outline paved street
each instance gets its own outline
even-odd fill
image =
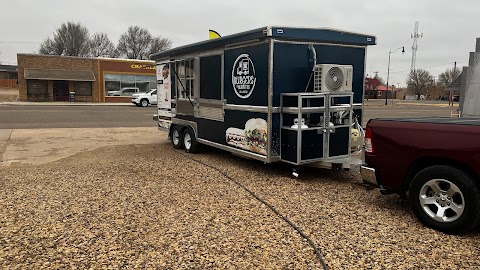
[[[52,106],[42,106],[36,105],[18,106],[0,105],[0,129],[20,129],[43,128],[75,128],[100,127],[104,128],[109,127],[155,127],[156,125],[152,118],[156,111],[156,106],[150,106],[146,108],[136,107],[132,104],[131,106],[60,106],[56,105]]]
[[[140,108],[133,106],[86,106],[28,105],[22,106],[0,105],[0,129],[63,128],[126,127],[156,127],[155,123],[151,118],[156,112],[156,106],[151,106],[144,108]],[[387,106],[384,105],[384,100],[371,100],[365,101],[363,125],[371,118],[384,117],[392,118],[409,117],[438,116],[450,117],[450,113],[458,108],[458,102],[451,108],[446,101],[395,101],[393,106],[390,100]]]
[[[455,112],[458,108],[458,103],[455,103],[454,106],[448,106],[448,101],[429,101],[423,100],[417,101],[405,100],[399,101],[395,100],[393,106],[391,100],[388,101],[388,105],[384,105],[385,100],[368,100],[370,101],[365,101],[363,125],[364,127],[370,118],[399,118],[422,117],[432,116],[445,117],[450,117],[453,110]]]

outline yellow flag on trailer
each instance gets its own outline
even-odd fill
[[[219,38],[221,37],[220,34],[219,35],[216,31],[212,30],[209,30],[209,38],[212,39]]]

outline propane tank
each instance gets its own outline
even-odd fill
[[[301,118],[300,125],[300,129],[305,129],[309,128],[305,123],[305,119],[303,118]],[[296,118],[294,119],[294,123],[291,127],[291,128],[298,129],[298,118]]]

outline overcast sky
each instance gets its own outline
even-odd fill
[[[184,1],[180,0],[136,0],[132,1],[118,0],[85,0],[81,1],[65,0],[17,0],[2,3],[0,21],[0,61],[4,64],[16,64],[16,53],[31,53],[37,50],[41,41],[50,36],[64,22],[69,21],[80,22],[88,28],[90,33],[105,32],[115,44],[120,35],[132,24],[147,28],[154,35],[160,35],[172,39],[174,47],[208,39],[208,29],[214,29],[223,36],[268,25],[277,25],[334,28],[377,36],[377,45],[368,47],[366,70],[369,75],[378,70],[380,77],[387,78],[388,52],[404,45],[406,52],[402,55],[401,50],[391,54],[390,83],[404,85],[409,72],[412,55],[412,43],[411,34],[414,30],[415,21],[420,21],[419,32],[424,34],[418,42],[416,67],[426,69],[436,76],[456,62],[459,67],[468,64],[468,52],[474,51],[476,38],[480,36],[480,0],[449,1],[441,0],[406,0],[402,1],[376,0],[339,0],[335,1],[315,0],[274,1],[250,0],[235,1],[221,0]]]

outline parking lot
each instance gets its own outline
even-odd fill
[[[0,106],[0,119],[11,118],[10,122],[1,121],[4,135],[1,143],[0,190],[0,267],[5,268],[90,268],[229,269],[320,269],[321,265],[312,248],[298,232],[252,194],[269,204],[307,235],[318,249],[330,269],[475,269],[480,267],[480,230],[460,236],[451,236],[426,228],[417,221],[405,200],[396,195],[383,196],[377,191],[361,187],[359,173],[309,169],[304,169],[298,179],[291,178],[288,166],[246,160],[212,148],[204,148],[200,154],[190,155],[172,148],[164,133],[157,131],[148,108],[113,106],[95,106],[29,108],[22,112],[14,106]],[[447,107],[445,102],[399,101],[387,107],[379,101],[367,101],[364,122],[373,117],[449,116],[457,107]],[[102,127],[111,116],[128,112],[130,118]],[[48,116],[42,119],[43,126],[33,125],[39,120],[28,116],[37,114],[40,109]],[[74,126],[76,117],[85,118],[79,126]],[[83,110],[97,113],[82,117]],[[64,117],[60,125],[54,115]],[[146,124],[136,127],[132,121]]]

